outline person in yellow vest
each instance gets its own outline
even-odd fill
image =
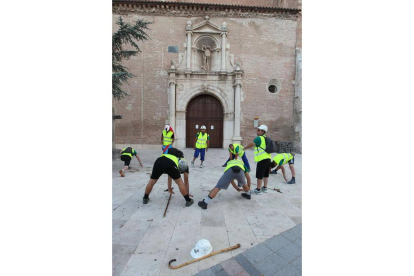
[[[251,182],[251,180],[249,175],[250,169],[249,161],[248,160],[246,154],[242,145],[235,143],[232,144],[229,144],[229,148],[228,148],[230,156],[225,165],[227,166],[227,163],[231,160],[236,159],[239,157],[240,157],[244,164],[246,169],[245,172],[245,176],[247,180],[247,184],[250,190]],[[233,187],[235,185],[233,181],[232,183]]]
[[[253,191],[257,194],[261,194],[261,191],[267,192],[267,187],[270,169],[271,161],[271,154],[265,151],[266,147],[265,137],[266,137],[265,133],[268,131],[268,127],[265,125],[260,125],[257,130],[257,137],[253,141],[243,148],[246,150],[254,146],[254,159],[257,163],[256,172],[257,184],[257,188]],[[264,182],[264,186],[262,190],[261,188],[262,182]]]
[[[295,178],[294,159],[294,154],[288,153],[281,153],[276,155],[271,163],[271,168],[277,167],[276,168],[273,172],[277,173],[277,170],[281,169],[282,171],[283,176],[285,180],[288,184],[295,184]],[[292,174],[292,177],[290,181],[289,180],[288,182],[285,174],[285,170],[284,165],[289,163],[289,167]]]
[[[127,147],[121,150],[121,160],[124,161],[124,167],[119,172],[122,178],[123,177],[125,176],[124,173],[130,166],[130,162],[132,158],[132,156],[135,156],[139,162],[141,167],[143,167],[142,163],[137,153],[134,149],[130,147]]]
[[[200,128],[202,130],[196,134],[195,143],[194,141],[195,144],[193,148],[195,151],[193,160],[191,161],[191,165],[194,166],[194,162],[198,157],[200,153],[201,155],[200,161],[201,160],[200,168],[202,168],[205,155],[205,152],[208,151],[209,145],[210,136],[206,133],[206,128],[203,124]]]
[[[182,180],[180,173],[186,171],[188,167],[187,162],[183,158],[179,159],[179,158],[171,154],[163,154],[155,161],[149,183],[147,184],[143,200],[143,204],[147,204],[149,200],[149,195],[151,192],[153,187],[156,183],[161,175],[165,173],[173,179],[178,186],[181,193],[183,195],[186,202],[186,207],[190,206],[194,203],[194,199],[190,199],[188,190]]]
[[[207,209],[208,204],[217,194],[221,189],[227,190],[231,182],[236,179],[238,183],[238,187],[242,187],[245,192],[241,195],[247,199],[251,199],[251,193],[249,188],[246,182],[245,174],[244,173],[246,169],[243,160],[235,159],[228,162],[223,174],[216,185],[211,191],[207,197],[201,201],[198,202],[198,206],[203,209]]]
[[[166,124],[168,125],[165,125],[163,132],[162,131],[161,142],[162,146],[163,154],[167,154],[168,153],[168,149],[172,147],[172,143],[173,144],[175,139],[174,136],[174,132],[170,125]]]

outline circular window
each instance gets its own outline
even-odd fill
[[[268,81],[267,86],[267,91],[272,94],[277,94],[279,93],[281,88],[281,84],[279,80],[277,79],[272,79]]]

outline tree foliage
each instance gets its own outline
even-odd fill
[[[112,36],[112,89],[113,97],[117,100],[122,99],[127,93],[121,89],[123,83],[128,83],[128,79],[129,79],[135,76],[128,71],[127,68],[122,65],[122,60],[127,60],[131,57],[136,55],[141,51],[137,43],[149,39],[149,37],[144,30],[149,29],[147,25],[153,22],[146,22],[142,20],[138,20],[132,25],[123,21],[121,16],[116,23],[119,27],[117,31]]]

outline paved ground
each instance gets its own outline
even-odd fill
[[[280,261],[279,269],[284,270],[299,267],[285,259],[282,255],[297,254],[297,249],[293,244],[298,245],[298,239],[294,240],[275,251],[262,243],[271,238],[268,242],[286,236],[279,234],[301,224],[301,201],[302,195],[301,154],[295,156],[296,184],[288,186],[280,174],[270,176],[268,193],[260,195],[253,195],[251,200],[244,199],[231,185],[227,191],[222,191],[210,203],[207,210],[203,210],[197,206],[197,202],[205,198],[221,176],[224,170],[221,166],[229,156],[225,149],[210,149],[207,153],[203,168],[199,168],[200,161],[196,159],[196,167],[190,167],[190,193],[194,195],[194,205],[184,209],[185,200],[174,183],[175,191],[171,199],[166,217],[162,218],[169,194],[163,191],[167,188],[167,176],[163,175],[154,187],[147,205],[141,204],[145,187],[148,182],[154,161],[160,156],[160,150],[140,150],[138,154],[143,162],[144,168],[139,167],[136,158],[132,162],[132,169],[122,178],[117,171],[124,165],[120,160],[113,161],[113,275],[193,275],[220,264],[218,275],[224,275],[226,265],[232,266],[232,259],[240,263],[244,258],[259,270],[256,264],[269,262],[273,263],[273,259],[264,258],[256,261],[248,258],[248,249],[267,252],[266,256],[281,257],[287,263]],[[168,269],[168,262],[172,259],[176,259],[175,266],[192,260],[190,252],[198,240],[204,238],[211,242],[214,252],[240,243],[241,247],[236,250],[219,254],[176,270]],[[255,171],[256,165],[253,160],[253,151],[248,149],[247,154],[252,170],[252,189],[256,187]],[[193,149],[183,149],[188,162],[192,159]],[[270,190],[277,187],[282,193]],[[290,179],[290,172],[286,165],[288,179]]]

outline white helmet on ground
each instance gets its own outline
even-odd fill
[[[179,159],[178,164],[178,168],[180,172],[181,173],[187,170],[188,169],[188,165],[186,161],[183,159]]]
[[[202,129],[206,129],[206,127],[207,126],[203,125],[199,128]]]
[[[208,240],[204,239],[202,239],[198,241],[196,245],[192,250],[191,252],[191,256],[196,259],[207,255],[211,253],[213,249],[211,244]]]
[[[268,127],[265,125],[261,125],[257,128],[266,132],[268,131]]]

